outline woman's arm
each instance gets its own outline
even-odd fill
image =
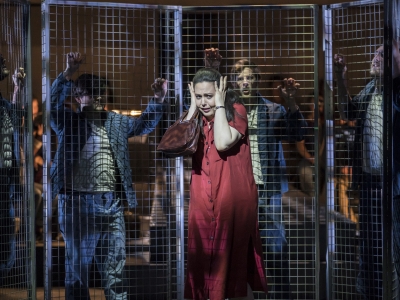
[[[220,81],[220,85],[219,89],[216,81],[215,84],[215,88],[216,92],[215,97],[215,104],[214,131],[214,142],[216,147],[218,151],[225,151],[229,149],[234,145],[241,139],[242,135],[234,128],[230,126],[226,117],[226,113],[224,108],[226,92],[227,78],[225,77],[221,77]]]

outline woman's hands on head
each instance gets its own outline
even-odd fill
[[[215,106],[224,106],[225,102],[226,94],[227,81],[227,77],[225,76],[221,76],[220,81],[219,88],[217,82],[215,82]]]
[[[195,109],[197,107],[196,102],[196,97],[195,95],[193,82],[191,82],[188,84],[189,92],[190,90],[191,100],[190,109]]]
[[[227,81],[227,77],[225,76],[221,76],[220,81],[219,88],[216,80],[214,83],[215,92],[214,96],[215,102],[215,105],[211,108],[215,109],[215,106],[220,106],[224,106],[226,94]],[[196,97],[194,86],[193,82],[190,82],[188,85],[191,97],[191,103],[190,108],[194,108],[193,109],[197,108]]]
[[[212,80],[195,81],[195,83],[191,82],[188,85],[191,97],[191,103],[188,114],[186,119],[188,119],[195,113],[196,109],[199,109],[203,116],[210,120],[214,117],[216,110],[217,106],[224,107],[226,95],[227,77],[218,76],[213,78],[219,80],[219,82]]]

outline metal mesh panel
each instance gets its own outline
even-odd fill
[[[382,143],[384,138],[382,107],[373,105],[382,100],[381,90],[375,84],[371,86],[370,82],[380,78],[379,74],[373,75],[381,61],[383,67],[383,53],[377,53],[378,48],[383,45],[384,27],[384,10],[383,1],[361,1],[345,5],[333,5],[325,11],[326,84],[327,90],[325,95],[329,102],[325,103],[326,116],[329,127],[326,134],[333,143],[328,156],[332,162],[331,173],[327,176],[329,181],[327,214],[328,228],[328,286],[330,299],[357,299],[361,296],[370,299],[391,299],[396,296],[387,292],[384,297],[383,285],[384,271],[390,277],[391,270],[383,270],[383,206],[382,181],[387,170],[374,157],[382,162],[384,158],[381,151],[385,151]],[[333,63],[338,52],[344,56],[347,69],[346,79],[348,90],[348,97],[341,87],[341,72]]]
[[[317,299],[318,285],[315,271],[317,238],[315,191],[309,190],[302,191],[299,184],[298,167],[301,157],[296,148],[296,138],[290,137],[281,131],[279,108],[289,109],[279,94],[277,86],[282,84],[282,79],[293,77],[300,85],[300,90],[296,96],[296,101],[302,113],[311,121],[314,100],[309,98],[314,92],[314,76],[317,71],[314,58],[317,54],[314,49],[316,36],[315,31],[314,8],[309,6],[255,7],[184,8],[182,28],[183,88],[187,91],[187,86],[198,69],[205,66],[204,49],[218,48],[223,58],[219,67],[220,74],[228,76],[230,87],[234,87],[237,76],[231,69],[239,59],[249,59],[259,67],[260,78],[257,89],[260,95],[269,100],[260,106],[269,106],[270,112],[275,109],[276,114],[271,114],[263,120],[258,129],[265,133],[257,133],[262,140],[258,140],[261,165],[268,170],[262,175],[265,181],[259,183],[260,204],[259,219],[266,263],[269,292],[269,298],[275,299]],[[249,111],[257,106],[257,102],[248,98],[245,101]],[[314,144],[314,126],[310,126],[309,140]],[[187,107],[191,103],[188,90],[185,99]],[[254,296],[264,299],[265,295],[258,292]]]
[[[46,100],[45,160],[47,164],[45,171],[45,240],[38,252],[44,253],[44,281],[38,283],[46,299],[64,299],[66,293],[70,300],[88,292],[92,299],[100,299],[115,292],[129,299],[163,299],[176,297],[181,287],[179,240],[176,233],[182,216],[175,213],[179,210],[179,202],[171,201],[171,191],[177,180],[168,176],[166,189],[165,172],[173,167],[155,150],[163,127],[176,117],[169,117],[175,109],[175,94],[179,94],[179,57],[176,44],[179,40],[177,25],[179,21],[179,10],[173,7],[165,7],[57,1],[47,1],[42,5],[43,19],[43,95]],[[73,81],[86,72],[97,75],[88,88],[83,81],[83,89],[74,95],[81,99],[87,94],[96,99],[100,95],[100,104],[105,106],[105,112],[101,115],[81,109],[86,117],[77,117],[79,105],[74,98],[70,87],[63,90],[54,89],[55,84],[68,85],[59,74],[66,69],[67,52],[80,52],[84,58],[78,70],[73,76]],[[151,86],[160,76],[168,80],[168,91],[164,99],[172,105],[156,104]],[[123,193],[112,194],[113,186],[121,186]],[[137,207],[129,208],[133,200],[132,193],[136,193]],[[162,200],[174,205],[163,209]],[[80,243],[80,252],[73,248]],[[51,192],[59,192],[56,199]],[[145,110],[150,103],[150,112]],[[61,186],[50,185],[62,182]],[[103,181],[99,186],[95,180]],[[99,150],[91,150],[92,145]],[[94,158],[101,153],[99,160]],[[159,124],[160,117],[165,117]],[[131,184],[135,192],[130,190]]]
[[[30,50],[28,33],[29,7],[27,1],[0,1],[0,20],[1,26],[0,45],[1,61],[0,90],[1,94],[0,117],[0,176],[1,180],[0,185],[1,204],[0,213],[0,257],[0,298],[5,299],[27,299],[33,295],[35,283],[31,276],[35,272],[34,265],[34,241],[31,226],[34,209],[32,172],[30,166],[32,162],[32,119],[30,95],[30,80],[28,75],[17,91],[14,87],[13,78],[14,71],[20,68],[29,73]],[[4,75],[7,68],[9,72],[8,76]]]

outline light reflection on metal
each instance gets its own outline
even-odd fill
[[[140,110],[119,110],[116,109],[112,110],[113,112],[124,115],[136,116],[140,116],[142,113],[142,111]]]

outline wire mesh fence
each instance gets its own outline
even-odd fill
[[[2,299],[12,298],[27,299],[34,294],[35,282],[31,275],[35,272],[34,247],[31,230],[33,222],[30,212],[34,209],[33,188],[33,173],[30,167],[32,160],[32,117],[33,107],[30,98],[30,86],[29,71],[30,50],[28,30],[29,12],[29,5],[27,1],[1,1],[0,6],[1,31],[0,40],[0,61],[1,65],[0,84],[0,142],[1,146],[0,159],[0,190],[1,199],[0,218],[0,229],[1,233],[0,246],[1,259],[0,264],[0,295]]]
[[[385,114],[384,103],[392,103],[388,97],[383,103],[383,66],[385,65],[383,52],[384,36],[384,15],[385,7],[383,1],[360,1],[347,4],[330,5],[325,11],[325,35],[326,85],[328,89],[325,95],[329,101],[325,105],[327,112],[326,116],[331,121],[328,134],[333,142],[331,149],[332,167],[330,175],[332,192],[328,201],[327,217],[329,226],[328,233],[328,249],[327,253],[329,276],[329,298],[334,299],[356,299],[360,297],[376,299],[395,299],[397,294],[397,284],[391,283],[392,291],[384,291],[385,279],[396,278],[391,275],[393,267],[390,248],[384,247],[390,237],[384,237],[384,207],[389,200],[385,197],[392,194],[392,178],[384,178],[391,173],[392,161],[389,168],[384,167],[385,153],[391,153],[392,127],[396,125]],[[385,260],[389,262],[389,268],[384,267]]]
[[[175,95],[179,90],[179,65],[177,59],[177,27],[180,11],[176,8],[130,5],[118,5],[57,1],[48,1],[41,7],[45,16],[43,24],[43,78],[46,115],[45,172],[45,234],[43,243],[45,274],[42,284],[45,297],[53,299],[74,299],[92,294],[92,299],[115,297],[135,299],[155,299],[174,298],[179,289],[178,254],[176,228],[180,217],[171,206],[162,207],[161,201],[172,201],[164,188],[163,160],[155,148],[160,136],[159,120],[165,115],[163,122],[167,123],[175,107]],[[176,184],[174,178],[169,185]]]
[[[316,299],[318,291],[315,287],[318,280],[315,272],[317,231],[315,193],[313,181],[307,186],[301,186],[298,170],[302,157],[295,145],[305,138],[298,130],[302,119],[306,118],[310,123],[314,121],[313,112],[314,77],[318,71],[318,63],[315,59],[316,31],[314,6],[283,6],[281,7],[227,7],[209,8],[187,7],[183,9],[182,39],[183,63],[183,84],[184,90],[197,70],[206,66],[217,68],[222,75],[228,77],[230,88],[237,91],[247,107],[251,145],[253,169],[259,191],[259,223],[271,299]],[[289,117],[290,107],[280,94],[278,86],[283,86],[284,79],[294,78],[300,87],[294,98],[302,113]],[[303,125],[308,128],[307,138],[308,147],[314,146],[314,125]],[[186,92],[186,107],[190,105],[190,93]],[[257,297],[264,298],[264,293],[258,293]],[[311,170],[311,177],[315,176],[315,171]]]
[[[396,190],[389,184],[382,186],[392,171],[382,166],[373,171],[373,157],[366,159],[368,153],[383,153],[383,160],[390,165],[391,157],[381,144],[390,147],[393,135],[390,120],[368,108],[372,103],[379,113],[379,94],[373,89],[363,98],[360,92],[367,86],[379,62],[390,62],[379,47],[384,44],[386,3],[382,1],[363,1],[319,7],[306,5],[201,7],[158,6],[50,0],[42,3],[42,103],[30,95],[28,4],[23,1],[5,1],[1,3],[2,31],[0,52],[10,73],[1,80],[2,110],[1,142],[4,148],[12,140],[12,169],[2,168],[2,251],[0,296],[6,299],[75,299],[82,296],[101,300],[116,294],[129,299],[183,299],[186,266],[188,218],[192,161],[189,157],[169,158],[156,150],[163,132],[190,106],[189,84],[198,70],[206,66],[215,68],[228,79],[229,88],[237,92],[247,110],[253,174],[258,188],[259,203],[258,218],[269,287],[268,299],[361,299],[362,295],[395,299],[398,289],[388,265],[387,235],[383,229],[389,223],[383,217],[387,196],[393,196],[394,227]],[[345,59],[347,93],[343,95],[337,73],[340,66],[334,64],[338,53]],[[15,98],[12,73],[21,66],[27,75]],[[290,103],[283,94],[290,77],[299,85]],[[393,4],[395,37],[398,28],[396,21],[398,2]],[[321,14],[324,28],[323,41],[318,40]],[[2,165],[7,163],[7,150],[0,157]],[[256,299],[267,299],[264,293],[254,292]],[[359,106],[352,109],[351,101],[358,101]],[[394,293],[383,290],[389,285]],[[392,115],[385,107],[383,114]],[[319,58],[320,47],[325,55]]]

